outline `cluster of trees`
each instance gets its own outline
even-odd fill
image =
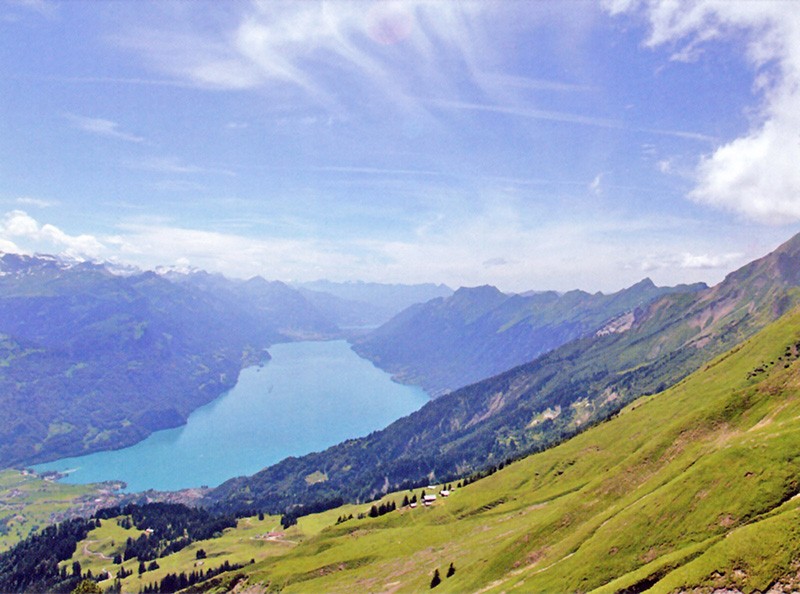
[[[431,590],[432,589],[439,585],[442,582],[438,568],[434,572],[430,585]],[[455,573],[455,568],[453,563],[451,562],[449,566],[446,574],[446,578],[451,578]]]
[[[337,522],[336,523],[337,525],[353,519],[353,514],[350,514],[346,515],[342,515],[337,518]]]
[[[140,562],[152,562],[156,559],[178,551],[195,541],[208,539],[220,534],[227,528],[236,527],[236,519],[232,516],[221,516],[215,515],[204,509],[192,508],[180,504],[160,503],[151,503],[143,505],[132,504],[122,507],[107,508],[98,512],[95,517],[104,519],[123,516],[119,523],[127,528],[134,527],[148,531],[136,539],[128,537],[122,561],[138,558]]]
[[[280,521],[283,528],[286,529],[296,524],[299,517],[332,509],[344,505],[345,499],[340,495],[332,495],[329,497],[318,500],[306,505],[302,504],[292,505],[282,516]],[[258,517],[262,517],[261,512]]]
[[[238,570],[244,567],[244,565],[224,561],[219,567],[205,570],[201,568],[188,573],[184,572],[179,573],[169,573],[158,583],[151,583],[145,586],[140,590],[140,594],[171,594],[190,587],[201,582],[209,580],[223,573]]]
[[[137,539],[128,539],[124,553],[113,561],[118,564],[132,558],[139,558],[139,574],[159,568],[156,559],[181,549],[194,541],[212,538],[221,534],[224,529],[237,525],[234,516],[219,516],[203,509],[190,508],[181,504],[150,503],[142,505],[130,505],[99,510],[91,519],[76,518],[48,527],[38,533],[30,536],[0,555],[0,592],[40,592],[69,593],[86,580],[95,581],[112,577],[107,574],[95,576],[89,571],[84,572],[79,561],[74,561],[69,569],[65,563],[59,570],[59,563],[71,558],[79,542],[87,537],[90,531],[100,526],[102,521],[122,516],[121,524],[148,531]],[[131,574],[121,566],[116,578],[123,579]]]
[[[74,565],[72,574],[68,574],[66,570],[60,571],[58,566],[59,562],[69,559],[74,553],[78,542],[84,539],[96,525],[94,521],[78,518],[45,528],[40,532],[32,535],[0,555],[0,592],[69,592],[76,587],[82,578],[80,564]]]
[[[384,515],[388,513],[396,510],[396,505],[394,501],[390,501],[389,503],[382,503],[378,506],[372,505],[367,515],[372,518],[378,517]]]

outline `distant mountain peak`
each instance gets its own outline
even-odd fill
[[[449,298],[444,302],[457,309],[479,310],[482,312],[497,306],[501,303],[509,299],[509,295],[507,295],[494,286],[488,285],[483,285],[475,287],[461,287]]]
[[[481,285],[472,287],[461,287],[455,291],[454,295],[476,295],[487,296],[506,295],[496,287],[488,284]]]

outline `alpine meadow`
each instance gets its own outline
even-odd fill
[[[800,9],[787,0],[584,0],[549,2],[390,0],[0,0],[0,594],[399,593],[781,594],[800,591]]]

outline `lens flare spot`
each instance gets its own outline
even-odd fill
[[[413,28],[413,17],[408,8],[402,5],[377,3],[372,5],[367,16],[367,33],[372,40],[383,45],[392,45],[400,42],[409,37]]]

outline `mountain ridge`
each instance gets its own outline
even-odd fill
[[[460,288],[450,296],[414,305],[370,333],[352,340],[355,351],[390,373],[399,381],[420,385],[433,395],[437,396],[513,368],[565,343],[591,333],[610,320],[669,292],[694,292],[708,288],[703,284],[658,287],[649,278],[609,295],[576,290],[561,294],[551,291],[523,295],[503,293],[491,286]]]

